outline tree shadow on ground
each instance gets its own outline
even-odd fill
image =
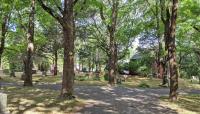
[[[173,103],[169,103],[168,98],[164,97],[160,98],[162,99],[162,102],[163,100],[165,104],[172,104],[173,107],[174,105],[179,108],[182,109],[192,112],[200,113],[200,94],[185,94],[183,95],[179,95],[178,99],[179,100]]]
[[[163,93],[155,90],[145,89],[133,89],[121,87],[90,87],[90,88],[82,86],[83,87],[76,88],[77,95],[84,99],[88,99],[87,103],[84,108],[83,108],[79,111],[80,113],[89,114],[114,114],[112,113],[121,114],[165,114],[163,113],[172,114],[177,114],[176,110],[171,109],[167,107],[165,107],[159,104],[159,96],[167,92],[167,91]]]
[[[178,112],[174,109],[162,105],[159,100],[161,95],[162,96],[168,95],[170,89],[156,89],[132,88],[118,87],[96,86],[75,86],[75,94],[80,98],[85,100],[81,103],[78,101],[69,102],[61,100],[56,99],[59,93],[61,86],[60,84],[42,84],[34,86],[34,89],[28,87],[26,91],[22,89],[21,94],[16,92],[20,92],[20,88],[24,88],[18,85],[14,87],[16,89],[7,90],[8,95],[13,95],[12,99],[13,98],[22,98],[17,100],[11,99],[17,102],[14,106],[15,110],[23,110],[20,112],[18,111],[19,114],[29,111],[33,111],[40,112],[43,114],[49,114],[57,112],[58,113],[67,113],[71,112],[75,113],[92,114],[131,114],[166,114],[164,113],[171,114],[177,114]],[[13,86],[15,85],[9,84],[4,84],[4,86]],[[186,105],[182,108],[189,109]],[[23,103],[24,101],[25,108],[22,107]],[[186,91],[187,94],[193,91]],[[12,108],[12,105],[8,106]],[[195,101],[200,98],[195,99]],[[27,95],[29,96],[27,99]],[[11,102],[13,101],[8,101]],[[9,103],[12,104],[14,103]],[[194,110],[197,111],[199,110]]]
[[[40,89],[36,87],[19,87],[21,86],[14,87],[8,86],[10,87],[3,87],[4,92],[8,94],[8,110],[9,110],[11,114],[53,114],[57,114],[61,113],[63,114],[67,113],[71,113],[79,109],[84,105],[82,101],[80,100],[71,100],[69,101],[61,99],[58,98],[59,94],[59,91],[52,90],[46,89]]]
[[[185,96],[181,96],[177,102],[178,105],[182,108],[195,112],[199,112],[200,114],[200,95],[189,95],[187,96],[186,94]]]

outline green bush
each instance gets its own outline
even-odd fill
[[[152,73],[152,66],[154,62],[155,62],[154,57],[148,56],[150,55],[140,54],[142,55],[141,58],[137,59],[131,60],[129,64],[129,70],[131,74],[137,74],[146,76],[151,73]]]
[[[96,81],[100,81],[101,80],[100,77],[94,77],[93,80]]]
[[[129,68],[130,74],[135,74],[139,73],[138,70],[138,69],[140,65],[140,60],[131,60],[129,64]]]
[[[150,67],[149,69],[146,65],[139,67],[137,71],[138,72],[142,75],[144,76],[148,76],[149,73],[150,75],[150,69],[149,71]]]
[[[109,79],[108,73],[105,73],[104,78],[104,80],[108,81]]]
[[[77,76],[76,75],[75,80],[81,81],[85,81],[88,80],[88,77],[84,76]]]
[[[9,74],[10,72],[10,70],[8,69],[3,69],[3,73],[5,74]]]
[[[82,68],[82,72],[87,72],[87,68]]]
[[[145,88],[149,88],[151,87],[147,84],[143,82],[144,83],[139,84],[138,87]]]
[[[186,71],[182,70],[180,70],[180,78],[187,78],[188,74]]]
[[[40,65],[40,70],[43,71],[48,71],[49,67],[50,69],[50,65],[49,61],[45,60],[44,59]]]
[[[123,73],[123,70],[129,70],[129,63],[125,63],[123,64],[119,64],[118,67],[118,71],[119,73]]]

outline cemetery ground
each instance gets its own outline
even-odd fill
[[[88,76],[88,74],[81,73],[76,75],[75,86],[74,90],[75,90],[76,100],[64,100],[59,98],[60,91],[61,85],[61,76],[48,76],[34,75],[33,78],[34,87],[23,87],[23,82],[20,78],[20,74],[15,77],[3,76],[1,80],[1,90],[8,95],[8,110],[13,114],[59,114],[72,113],[95,114],[136,114],[177,114],[200,114],[200,86],[197,81],[192,81],[185,79],[179,79],[179,101],[172,103],[168,99],[169,88],[159,86],[161,82],[160,79],[144,77],[135,76],[131,76],[126,79],[126,81],[121,84],[111,87],[107,85],[107,81],[104,80],[103,76],[101,76],[100,80],[96,80],[93,75]]]

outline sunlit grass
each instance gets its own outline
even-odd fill
[[[199,81],[191,82],[191,80],[187,79],[183,79],[179,78],[179,88],[182,89],[187,89],[185,88],[192,89],[200,89],[200,84],[197,82]]]
[[[149,88],[155,88],[159,87],[161,80],[160,79],[150,78],[145,77],[141,77],[135,76],[137,77],[131,77],[129,78],[124,82],[121,84],[128,87],[140,87],[142,85],[148,85]]]
[[[133,88],[137,87],[156,88],[160,88],[162,87],[158,85],[161,85],[162,81],[161,79],[152,78],[136,76],[129,76],[131,77],[127,78],[125,82],[122,82],[122,84],[118,86],[123,86]],[[83,74],[77,74],[76,76],[75,85],[86,86],[106,86],[108,83],[108,81],[105,81],[103,75],[100,75],[100,80],[94,80],[95,75],[91,75],[89,78],[86,74],[82,73]],[[49,76],[33,75],[33,84],[59,84],[62,82],[62,78],[60,75],[56,76]],[[200,84],[198,84],[198,81],[194,82],[191,82],[191,81],[187,79],[183,79],[179,78],[179,88],[182,89],[200,89]],[[23,82],[20,78],[22,77],[20,76],[14,77],[4,76],[0,81],[7,82],[23,83]],[[77,78],[77,77],[82,77],[78,79]]]
[[[169,102],[168,97],[161,97],[161,104],[165,106],[169,107],[176,110],[181,114],[200,114],[200,95],[194,94],[190,94],[192,95],[179,95],[178,100],[179,101],[173,102]]]
[[[59,99],[59,91],[44,89],[40,89],[33,87],[4,87],[0,89],[2,91],[8,95],[8,110],[12,113],[10,114],[15,114],[34,113],[32,112],[39,114],[56,114],[54,113],[62,114],[74,112],[81,110],[84,105],[84,101],[80,99],[71,100],[67,100]]]

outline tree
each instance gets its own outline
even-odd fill
[[[0,67],[1,65],[1,60],[3,52],[4,52],[5,46],[6,32],[7,34],[8,28],[9,18],[10,18],[9,14],[5,14],[5,16],[3,18],[2,25],[1,38],[0,52]]]
[[[167,82],[167,75],[165,75],[165,72],[169,72],[168,68],[169,70],[167,63],[168,65],[168,59],[169,61],[168,56],[168,47],[167,47],[169,43],[168,41],[169,35],[170,31],[169,33],[170,27],[170,14],[169,5],[168,3],[166,7],[165,3],[166,5],[165,1],[166,2],[165,0],[160,0],[160,4],[161,14],[160,12],[161,16],[161,19],[164,25],[164,36],[165,48],[165,52],[166,52],[161,62],[160,62],[163,69],[162,72],[159,73],[163,75],[162,77],[163,77],[162,85],[165,85]]]
[[[35,0],[32,0],[31,5],[31,10],[29,16],[29,23],[28,27],[27,40],[28,44],[27,49],[27,53],[26,57],[24,61],[25,78],[24,82],[24,86],[32,86],[32,76],[33,60],[34,44],[34,23],[35,7]]]
[[[12,6],[13,4],[9,1],[3,1],[3,2],[0,8],[1,10],[1,15],[0,17],[3,19],[0,21],[1,23],[1,30],[0,43],[1,41],[0,48],[0,66],[1,68],[2,55],[4,51],[5,47],[6,34],[7,34],[9,27],[9,23],[11,16]]]
[[[176,62],[176,48],[175,41],[176,25],[177,16],[178,4],[178,0],[173,0],[171,12],[171,19],[170,19],[171,21],[169,33],[168,44],[167,46],[168,50],[169,63],[170,71],[170,95],[169,93],[170,100],[175,101],[177,100],[178,92],[177,94],[178,84],[178,79],[179,75],[178,70],[178,66]]]
[[[78,0],[65,0],[61,3],[59,4],[61,5],[60,7],[57,3],[56,6],[59,10],[60,13],[58,13],[53,9],[44,4],[45,3],[41,0],[38,0],[39,3],[42,8],[58,21],[61,25],[63,29],[64,39],[63,48],[64,46],[64,60],[63,71],[62,84],[61,93],[61,97],[70,99],[73,98],[74,98],[73,93],[74,75],[75,77],[74,68],[74,42],[75,38],[74,33],[74,13],[74,9],[73,9]],[[63,10],[62,8],[63,6]]]
[[[112,10],[110,22],[109,24],[106,24],[106,18],[104,16],[103,10],[103,6],[101,6],[100,11],[101,18],[104,23],[105,23],[107,27],[107,31],[109,32],[109,63],[108,61],[109,65],[108,71],[109,79],[109,84],[113,85],[115,82],[116,75],[117,69],[117,45],[115,36],[116,28],[118,13],[118,9],[119,1],[117,0],[112,0],[112,4],[111,9]]]

